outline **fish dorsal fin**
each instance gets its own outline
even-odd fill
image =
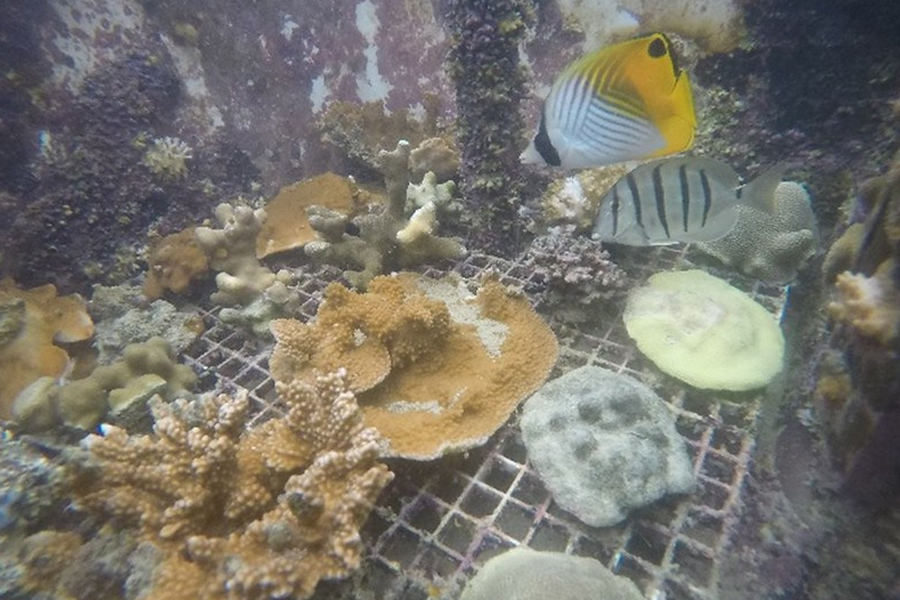
[[[757,177],[739,188],[739,202],[744,205],[758,209],[769,214],[775,214],[777,208],[775,204],[775,190],[782,181],[787,165],[779,164],[767,170]]]

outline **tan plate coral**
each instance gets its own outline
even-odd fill
[[[277,320],[271,324],[277,343],[269,365],[276,381],[308,380],[339,367],[346,367],[350,384],[358,396],[367,426],[376,427],[389,442],[388,454],[423,460],[480,445],[505,422],[516,406],[543,383],[555,362],[558,348],[554,335],[521,294],[511,292],[494,280],[484,281],[476,297],[470,297],[466,288],[457,282],[430,279],[410,274],[374,277],[366,294],[355,293],[335,283],[329,286],[314,323],[307,325],[291,320]]]
[[[49,284],[28,290],[21,289],[9,278],[0,280],[0,418],[7,419],[12,416],[12,405],[19,392],[42,376],[59,377],[65,373],[69,364],[69,357],[66,351],[53,343],[70,343],[89,339],[94,333],[93,323],[87,311],[85,301],[78,295],[58,296],[55,286]]]
[[[649,278],[648,285],[632,291],[628,298],[624,318],[626,329],[641,351],[663,371],[697,388],[743,391],[765,386],[781,371],[784,348],[784,340],[777,321],[767,310],[727,282],[699,270],[659,273]]]

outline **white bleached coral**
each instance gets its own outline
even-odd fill
[[[893,260],[887,260],[871,278],[859,273],[845,272],[837,276],[835,287],[838,297],[828,305],[829,315],[834,319],[850,326],[862,336],[878,342],[886,346],[892,343],[900,333],[900,295],[891,282],[891,272],[894,268]]]

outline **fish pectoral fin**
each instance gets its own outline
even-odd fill
[[[776,214],[777,208],[775,201],[775,190],[781,182],[787,166],[782,163],[769,169],[740,188],[740,203],[772,215]]]

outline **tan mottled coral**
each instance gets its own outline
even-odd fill
[[[192,282],[206,274],[209,267],[207,255],[197,241],[194,227],[189,227],[179,232],[163,237],[151,237],[148,261],[149,269],[143,285],[143,292],[148,299],[159,299],[167,289],[178,295],[186,292]]]
[[[315,378],[311,384],[299,381],[277,385],[289,413],[246,431],[247,395],[208,397],[197,403],[154,404],[155,427],[153,436],[129,436],[121,429],[106,426],[103,436],[90,436],[86,444],[99,468],[98,478],[82,477],[78,504],[135,527],[165,552],[145,599],[160,600],[189,597],[201,600],[228,599],[309,598],[321,578],[341,577],[358,567],[363,547],[358,533],[379,493],[393,476],[379,460],[379,434],[365,427],[354,395],[347,389],[342,371]]]
[[[373,278],[366,294],[358,294],[336,284],[328,288],[314,323],[306,326],[294,321],[275,321],[272,328],[278,342],[269,365],[275,379],[284,382],[307,380],[338,365],[346,366],[369,426],[374,426],[388,439],[390,454],[417,459],[428,459],[481,444],[504,423],[517,404],[542,384],[557,358],[557,344],[552,332],[539,318],[522,295],[511,292],[495,281],[485,281],[475,299],[458,285],[405,274]],[[371,364],[359,358],[362,352],[379,359]]]
[[[3,333],[0,337],[0,418],[9,419],[12,415],[13,402],[20,392],[42,376],[59,377],[65,373],[70,361],[67,351],[53,343],[68,343],[86,340],[93,336],[94,327],[83,299],[78,295],[58,296],[55,286],[49,284],[28,290],[20,289],[11,278],[0,279],[0,319],[3,323]]]

